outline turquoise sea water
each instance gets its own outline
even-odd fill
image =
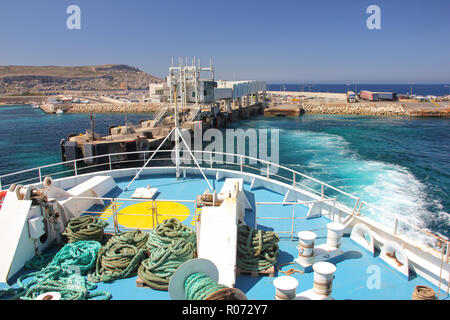
[[[273,118],[259,117],[231,124],[231,128],[280,128],[280,164],[309,175],[341,189],[381,208],[400,215],[415,224],[445,236],[450,237],[449,213],[450,208],[450,120],[441,118],[376,117],[357,116],[306,115],[298,118],[287,117]],[[0,175],[37,166],[61,161],[59,142],[71,132],[82,133],[91,125],[87,114],[48,115],[29,106],[0,106]],[[124,124],[125,114],[97,114],[96,119],[96,132],[106,134],[110,125]],[[142,119],[150,119],[152,114],[128,114],[128,122],[137,123]],[[374,216],[378,220],[383,221],[384,217]]]
[[[450,209],[450,119],[439,118],[377,117],[332,115],[307,115],[300,117],[259,117],[243,122],[245,128],[280,128],[279,156],[281,164],[325,182],[354,195],[384,210],[398,214],[404,219],[416,225],[448,237],[450,233],[449,213]],[[390,224],[393,220],[378,216],[374,219]],[[366,214],[376,214],[367,209]],[[346,202],[351,206],[354,202]],[[239,122],[235,127],[242,126]]]
[[[29,168],[52,163],[61,162],[60,146],[59,144],[61,139],[66,139],[70,133],[85,133],[86,129],[89,129],[91,124],[88,114],[46,114],[39,109],[34,109],[30,106],[26,105],[18,105],[16,106],[0,106],[0,175]],[[99,114],[95,115],[95,131],[102,135],[106,135],[110,126],[115,125],[124,125],[126,116],[128,122],[137,123],[141,120],[153,118],[152,114]]]

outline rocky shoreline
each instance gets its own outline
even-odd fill
[[[301,106],[305,113],[320,114],[337,114],[360,115],[409,115],[408,110],[401,104],[383,103],[385,104],[357,103],[302,103]],[[63,111],[66,113],[134,113],[157,112],[164,106],[162,104],[154,103],[130,103],[128,104],[94,103],[88,104],[72,104],[68,106],[62,106]]]
[[[317,104],[307,103],[302,103],[302,108],[305,113],[318,114],[332,114],[355,115],[370,115],[377,116],[410,115],[408,109],[401,104],[397,103],[382,103],[384,104],[376,103],[378,104],[370,103],[321,103]]]
[[[331,114],[354,115],[385,116],[400,116],[423,117],[450,117],[450,106],[446,103],[413,103],[391,102],[360,102],[356,103],[316,102],[305,102],[301,104],[304,113],[317,114]]]
[[[307,102],[285,105],[292,108],[299,108],[299,114],[316,114],[355,115],[378,116],[419,116],[450,117],[450,108],[448,105],[434,106],[420,106],[412,105],[396,102],[363,102],[353,103],[341,102],[316,101],[312,102]],[[122,103],[118,104],[108,103],[90,103],[88,104],[50,105],[45,104],[40,107],[44,112],[53,113],[60,107],[65,113],[151,113],[158,112],[163,107],[163,103]],[[277,105],[270,104],[269,106],[277,107]]]
[[[125,103],[121,104],[99,103],[93,103],[89,104],[73,104],[69,107],[62,109],[66,113],[139,113],[156,112],[160,110],[163,106],[161,104],[151,103],[133,103],[127,104]]]

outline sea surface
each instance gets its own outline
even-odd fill
[[[395,215],[415,225],[429,230],[446,237],[450,237],[450,119],[435,118],[382,117],[333,115],[306,115],[299,117],[259,117],[233,124],[233,127],[262,129],[279,128],[279,153],[280,164],[325,182]],[[361,212],[387,225],[393,225],[393,219],[368,208],[364,208]],[[352,208],[355,202],[347,197],[337,197]]]
[[[47,114],[39,109],[34,109],[28,105],[11,105],[9,106],[0,106],[0,175],[7,173],[26,169],[47,164],[61,162],[60,141],[72,133],[85,133],[91,126],[91,122],[88,114]],[[95,114],[95,132],[103,135],[107,135],[110,126],[117,125],[124,125],[125,121],[137,124],[141,120],[153,119],[153,114],[146,113],[132,114],[115,114]]]
[[[279,154],[280,164],[301,172],[341,189],[385,210],[392,212],[412,223],[446,237],[450,237],[450,119],[440,118],[379,117],[330,115],[305,115],[301,117],[281,117],[271,118],[262,116],[243,121],[232,123],[230,128],[280,129]],[[90,126],[89,114],[72,114],[50,115],[26,105],[0,106],[0,175],[29,168],[61,161],[59,141],[71,133],[84,133]],[[151,119],[153,114],[96,114],[96,132],[105,135],[111,125],[123,125],[126,117],[129,122],[136,123],[144,119]],[[368,209],[362,212],[382,222],[389,224],[393,221]],[[345,199],[339,199],[351,206],[355,204]]]
[[[285,83],[281,84],[269,83],[267,85],[268,90],[275,91],[287,91],[320,92],[341,93],[345,93],[350,90],[351,91],[358,92],[362,90],[385,92],[395,92],[398,94],[410,94],[412,90],[412,94],[426,96],[426,95],[443,96],[450,95],[450,84],[374,84],[321,84],[293,83]]]

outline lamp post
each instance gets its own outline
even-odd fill
[[[413,94],[413,87],[414,83],[410,82],[410,84],[409,82],[411,90],[410,93],[410,98],[412,98]]]

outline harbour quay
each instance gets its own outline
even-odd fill
[[[343,93],[313,92],[297,92],[267,91],[269,108],[264,111],[264,115],[273,115],[277,116],[284,115],[323,114],[359,115],[378,116],[399,116],[422,117],[450,117],[450,106],[449,101],[429,102],[424,102],[408,100],[401,100],[397,101],[387,100],[374,101],[362,99],[352,102],[349,101],[347,95]]]
[[[91,128],[86,130],[85,134],[72,133],[60,141],[62,161],[69,161],[88,157],[84,164],[92,164],[92,162],[104,162],[113,153],[136,152],[152,150],[157,145],[171,142],[165,140],[179,124],[183,130],[191,132],[196,128],[208,129],[225,127],[230,122],[262,114],[266,104],[266,85],[265,81],[249,80],[234,81],[214,80],[214,69],[211,61],[209,66],[203,67],[193,59],[193,63],[184,65],[180,61],[178,66],[170,65],[166,83],[149,84],[149,96],[146,103],[140,104],[127,101],[111,101],[107,104],[80,103],[76,107],[81,112],[99,113],[101,109],[110,112],[126,112],[130,113],[145,112],[154,112],[151,119],[143,120],[138,124],[125,123],[121,126],[111,126],[107,136],[101,136],[95,133],[95,120],[91,115]],[[46,112],[65,113],[71,110],[66,104],[59,102],[55,104],[47,104],[40,107]],[[134,161],[138,157],[146,154],[135,154],[129,155],[121,161]],[[209,77],[200,79],[200,72],[209,73]],[[97,158],[104,155],[109,155],[105,157]]]

